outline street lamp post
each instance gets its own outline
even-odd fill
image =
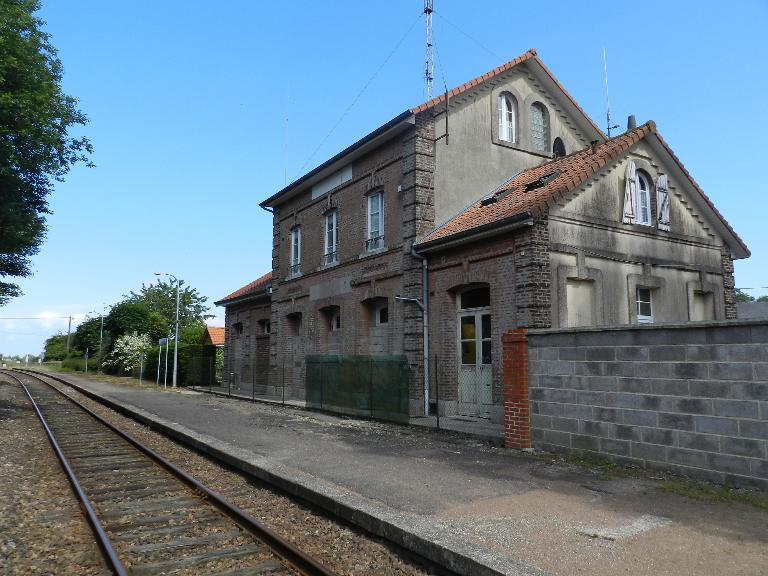
[[[176,284],[176,307],[175,324],[174,347],[174,361],[173,374],[172,387],[177,387],[178,361],[178,348],[179,326],[180,291],[180,286],[181,282],[178,278],[171,274],[163,272],[155,272],[155,275],[159,276],[164,275],[172,279]]]

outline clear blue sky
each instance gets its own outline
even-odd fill
[[[0,318],[81,315],[115,301],[153,279],[153,270],[169,271],[189,282],[213,302],[268,271],[271,265],[271,218],[257,203],[392,117],[423,100],[424,27],[421,0],[309,2],[96,0],[44,1],[40,14],[65,67],[64,90],[78,98],[91,123],[83,130],[93,143],[95,168],[76,167],[51,196],[48,240],[33,261],[35,276],[19,281],[25,295],[0,309]],[[736,264],[737,287],[768,287],[768,246],[764,210],[768,190],[763,173],[768,50],[768,5],[765,1],[705,2],[520,2],[435,0],[436,85],[453,87],[532,48],[598,125],[605,126],[602,48],[607,48],[613,116],[623,128],[628,114],[636,114],[639,123],[654,118],[662,135],[750,248],[754,256]],[[66,320],[0,320],[0,353],[39,353],[46,337],[66,329]],[[215,309],[215,323],[223,323],[223,309]]]

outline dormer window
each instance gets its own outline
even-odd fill
[[[503,93],[499,95],[498,108],[499,129],[498,134],[499,140],[509,142],[515,142],[517,134],[517,103],[515,98],[509,93]]]
[[[651,226],[651,207],[650,203],[651,193],[651,189],[649,180],[639,169],[636,173],[636,224]]]
[[[531,105],[530,114],[531,142],[534,150],[545,153],[549,151],[550,129],[549,131],[549,115],[544,105],[539,102],[536,102]]]

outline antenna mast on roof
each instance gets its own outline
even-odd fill
[[[611,135],[611,130],[620,127],[617,125],[611,125],[611,116],[609,95],[608,86],[608,77],[607,64],[606,51],[603,46],[604,73],[605,80],[606,100],[606,108],[607,134],[610,139]]]
[[[425,70],[426,92],[426,100],[432,99],[433,77],[433,60],[432,49],[433,43],[432,34],[432,24],[433,0],[424,0],[425,30],[426,47],[425,52]]]

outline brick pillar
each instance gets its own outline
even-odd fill
[[[529,401],[528,360],[528,344],[526,328],[518,328],[505,333],[502,337],[503,359],[503,392],[504,414],[504,443],[506,448],[525,449],[531,449]]]
[[[735,290],[734,269],[733,260],[730,251],[726,246],[721,249],[721,258],[723,273],[724,301],[725,319],[737,319],[736,293]]]

